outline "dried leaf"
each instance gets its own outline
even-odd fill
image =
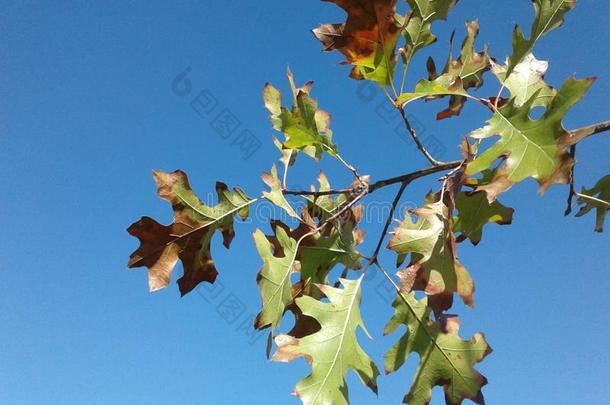
[[[143,217],[126,230],[140,240],[140,247],[130,255],[128,267],[148,267],[149,289],[153,291],[166,287],[170,280],[172,271],[179,258],[183,262],[184,274],[178,281],[181,295],[185,295],[203,281],[213,283],[218,273],[211,256],[210,243],[214,233],[217,229],[222,233],[224,246],[228,248],[234,236],[233,217],[237,214],[244,220],[248,215],[248,206],[255,201],[246,196],[241,189],[235,188],[231,193],[225,184],[219,182],[215,184],[218,197],[218,205],[211,207],[204,205],[191,190],[186,173],[179,170],[172,173],[153,172],[158,194],[161,198],[171,203],[174,213],[174,221],[170,226],[165,226],[148,217]]]
[[[355,65],[350,74],[353,79],[365,79],[377,82],[382,86],[391,82],[396,63],[395,50],[397,41],[400,35],[401,27],[395,17],[396,0],[371,0],[367,1],[349,0],[323,0],[339,5],[347,14],[347,19],[345,23],[324,24],[313,30],[314,35],[322,42],[325,51],[339,50],[346,58],[345,63]]]

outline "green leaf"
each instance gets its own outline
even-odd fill
[[[257,279],[263,303],[263,308],[255,323],[257,330],[271,325],[274,331],[280,323],[286,308],[292,304],[294,296],[304,294],[318,297],[317,290],[310,287],[315,283],[328,283],[327,274],[337,265],[342,264],[347,269],[360,269],[361,255],[356,248],[362,241],[362,231],[356,228],[359,217],[354,216],[352,221],[335,222],[332,226],[325,227],[323,231],[318,231],[306,210],[303,216],[304,220],[295,230],[278,220],[272,220],[271,225],[275,235],[265,236],[259,229],[254,235],[256,246],[264,264]],[[300,283],[291,285],[290,275],[295,272],[301,272]]]
[[[595,232],[603,232],[603,227],[606,216],[610,207],[610,174],[600,179],[591,189],[587,189],[583,188],[578,198],[578,202],[582,207],[576,215],[578,217],[585,215],[594,208],[596,209],[596,221]]]
[[[347,269],[359,269],[362,256],[358,249],[364,238],[364,232],[357,227],[362,218],[363,212],[363,205],[357,205],[348,209],[338,218],[333,223],[331,227],[326,227],[324,232],[316,233],[313,238],[315,242],[303,248],[302,275],[303,280],[311,279],[313,283],[327,283],[326,277],[328,273],[335,265],[342,264]],[[319,224],[323,223],[342,209],[348,201],[346,194],[340,194],[335,197],[324,195],[315,197],[311,196],[305,197],[308,202],[306,213],[312,218],[316,218]],[[331,189],[330,183],[324,173],[320,172],[318,177],[319,187],[318,191],[327,191]],[[368,177],[364,176],[363,181],[367,181]]]
[[[362,243],[363,235],[362,231],[355,228],[355,224],[349,223],[338,223],[329,231],[325,232],[325,234],[317,233],[312,238],[313,243],[303,247],[301,254],[301,263],[302,267],[301,272],[303,280],[311,279],[315,283],[323,283],[328,282],[326,278],[328,274],[336,265],[341,264],[348,269],[359,269],[362,256],[356,247]]]
[[[448,95],[467,96],[469,95],[463,88],[461,79],[453,77],[449,74],[444,74],[433,80],[421,80],[416,84],[414,92],[401,94],[396,100],[396,104],[400,105],[404,105],[423,98],[434,98]]]
[[[234,236],[233,217],[237,214],[244,220],[248,215],[248,206],[255,201],[246,196],[242,190],[236,187],[231,193],[225,184],[217,182],[216,189],[218,196],[218,204],[212,207],[204,205],[194,193],[189,184],[187,176],[184,172],[178,170],[172,173],[153,171],[159,197],[171,203],[174,213],[174,223],[168,226],[161,225],[149,217],[143,217],[126,230],[140,240],[140,247],[129,257],[128,268],[148,266],[149,289],[153,291],[166,287],[169,283],[173,269],[178,260],[182,261],[185,273],[178,281],[181,295],[185,295],[203,281],[213,283],[218,273],[211,257],[210,244],[214,232],[218,230],[222,232],[224,245],[228,248]]]
[[[479,23],[476,21],[467,21],[466,26],[468,35],[463,42],[460,55],[457,60],[453,60],[451,53],[442,72],[454,78],[460,78],[462,86],[464,90],[481,87],[483,83],[483,74],[491,67],[489,55],[488,56],[486,47],[482,52],[475,51],[475,41],[479,31]],[[466,101],[466,98],[458,95],[452,95],[449,101],[449,107],[437,114],[437,119],[444,119],[453,116],[459,115]]]
[[[569,11],[574,8],[576,4],[576,0],[533,0],[533,4],[535,11],[535,18],[531,30],[530,39],[525,39],[524,35],[519,26],[515,26],[513,37],[513,51],[508,60],[508,66],[506,75],[509,77],[515,68],[527,55],[531,53],[536,42],[544,35],[552,30],[561,26],[564,21],[564,15]]]
[[[453,232],[460,232],[466,237],[470,239],[473,245],[477,245],[481,239],[483,226],[488,223],[493,222],[502,225],[511,224],[514,209],[506,207],[497,201],[489,202],[486,193],[481,191],[472,193],[461,192],[457,194],[455,201],[456,208],[459,213],[454,217],[453,228]]]
[[[344,288],[335,288],[325,285],[317,285],[328,299],[328,303],[320,301],[308,296],[298,298],[296,302],[302,313],[315,319],[321,325],[321,329],[316,333],[300,338],[287,335],[279,335],[275,340],[278,347],[272,361],[287,362],[299,357],[305,357],[311,365],[313,371],[295,387],[295,393],[305,405],[349,405],[346,376],[349,369],[353,369],[363,384],[376,393],[377,387],[376,379],[379,374],[377,367],[363,350],[357,340],[356,332],[359,326],[368,334],[361,318],[359,307],[361,300],[361,285],[363,276],[356,280],[339,279]]]
[[[457,259],[456,253],[455,238],[450,230],[451,226],[447,218],[449,214],[446,206],[441,201],[433,202],[429,196],[424,207],[413,210],[412,213],[418,218],[414,223],[408,211],[404,220],[394,230],[394,234],[387,247],[400,255],[411,254],[411,260],[408,267],[399,273],[402,281],[401,290],[408,292],[415,290],[422,290],[431,296],[430,304],[437,314],[451,306],[453,293],[457,292],[466,305],[473,306],[474,284],[466,269]]]
[[[449,11],[457,2],[457,0],[406,0],[412,10],[411,15],[407,17],[408,21],[405,31],[406,46],[405,47],[407,53],[411,57],[417,51],[434,43],[437,39],[435,35],[431,33],[431,25],[434,21],[446,19]]]
[[[309,96],[313,82],[309,82],[302,87],[297,89],[292,78],[292,73],[288,70],[288,76],[293,92],[293,105],[291,109],[281,106],[281,96],[279,91],[267,82],[263,91],[264,106],[271,112],[270,118],[274,129],[286,135],[283,144],[283,148],[301,151],[316,159],[320,159],[323,153],[327,153],[332,156],[336,156],[337,151],[335,146],[332,142],[332,132],[330,128],[330,114],[318,108],[317,102]]]
[[[485,404],[481,389],[487,382],[486,378],[473,368],[475,364],[482,361],[492,350],[481,333],[475,334],[469,342],[458,337],[459,325],[458,317],[446,316],[435,322],[431,320],[426,298],[417,301],[413,294],[402,294],[402,298],[398,296],[393,304],[395,312],[385,328],[384,334],[393,333],[400,325],[406,325],[408,330],[390,349],[385,356],[385,372],[392,373],[399,369],[411,353],[418,353],[419,362],[411,388],[404,398],[404,402],[411,405],[428,405],[431,399],[433,386],[443,386],[446,403],[454,405],[461,404],[464,399],[469,399],[478,404]]]
[[[263,197],[267,199],[279,207],[283,209],[291,216],[295,218],[299,218],[299,216],[290,204],[286,199],[282,191],[282,185],[281,181],[278,176],[277,169],[275,165],[273,165],[270,173],[263,173],[262,177],[263,181],[272,189],[268,192],[262,192]]]
[[[549,85],[544,80],[544,76],[548,68],[548,62],[537,60],[534,55],[530,53],[524,57],[522,61],[516,65],[511,75],[506,79],[506,73],[508,69],[508,65],[502,66],[494,64],[491,71],[496,75],[498,79],[511,93],[511,98],[514,98],[514,104],[517,108],[523,105],[527,102],[536,94],[536,97],[531,104],[532,107],[541,106],[547,107],[551,102],[557,93],[555,89]]]
[[[506,157],[503,167],[510,182],[515,183],[531,177],[540,183],[540,192],[544,192],[552,183],[566,183],[569,178],[573,160],[568,152],[568,145],[562,136],[567,132],[562,125],[562,121],[568,110],[582,98],[595,79],[591,78],[582,80],[569,78],[551,101],[543,116],[535,120],[531,119],[529,115],[534,103],[538,98],[539,90],[523,106],[517,106],[514,99],[498,110],[488,122],[487,126],[471,133],[470,136],[476,139],[485,139],[498,134],[501,138],[475,159],[468,164],[466,174],[471,175],[489,168],[499,158]]]
[[[273,256],[272,251],[272,246],[267,237],[258,228],[253,235],[257,250],[263,260],[264,264],[257,277],[257,283],[259,287],[262,300],[262,309],[255,321],[255,328],[260,329],[271,325],[273,332],[280,324],[287,306],[293,302],[291,289],[292,285],[290,275],[298,270],[297,254],[298,242],[289,236],[281,226],[275,226],[276,239],[282,250],[282,255]]]
[[[347,13],[347,19],[345,23],[324,24],[313,30],[314,35],[322,42],[325,51],[339,50],[346,58],[345,62],[354,66],[350,74],[351,77],[358,80],[363,79],[374,81],[384,86],[392,81],[396,63],[395,50],[397,42],[401,32],[401,26],[395,18],[396,0],[372,0],[368,1],[346,0],[326,0],[335,3]]]

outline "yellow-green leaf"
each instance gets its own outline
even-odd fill
[[[287,335],[279,335],[275,340],[278,347],[272,361],[287,362],[299,357],[305,357],[311,365],[312,371],[308,376],[297,384],[294,391],[304,405],[349,405],[348,389],[346,381],[347,372],[351,369],[355,372],[363,384],[376,393],[377,389],[376,380],[379,374],[377,367],[358,343],[356,332],[359,327],[367,333],[360,314],[361,290],[362,276],[356,280],[339,279],[344,288],[335,288],[325,285],[318,285],[324,295],[328,298],[329,302],[323,302],[308,296],[298,298],[296,302],[302,313],[313,318],[321,325],[321,329],[316,333],[300,338]]]

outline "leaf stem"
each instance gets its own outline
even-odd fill
[[[583,199],[588,200],[596,204],[600,204],[604,206],[609,209],[610,209],[610,202],[599,199],[595,197],[577,192],[573,193],[578,197]]]

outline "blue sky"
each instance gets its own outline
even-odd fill
[[[290,64],[298,81],[315,80],[314,94],[324,109],[332,113],[335,139],[344,157],[376,180],[424,167],[425,161],[394,130],[399,118],[384,113],[381,94],[348,78],[339,54],[323,54],[309,30],[323,22],[342,21],[342,12],[332,5],[319,2],[182,2],[170,6],[141,2],[3,2],[0,20],[0,186],[3,192],[0,214],[0,404],[157,404],[178,403],[221,404],[276,404],[299,403],[288,395],[295,383],[309,372],[304,361],[278,365],[265,360],[265,336],[253,337],[243,327],[258,310],[259,300],[254,278],[261,265],[250,236],[257,226],[268,232],[266,223],[238,225],[232,250],[226,251],[215,238],[213,250],[221,274],[217,290],[202,289],[181,299],[175,286],[150,295],[144,269],[126,270],[127,258],[138,244],[124,229],[143,214],[168,223],[172,210],[156,197],[150,170],[185,169],[203,200],[218,179],[242,187],[252,196],[264,188],[258,174],[269,169],[277,156],[260,94],[267,80],[286,91],[285,69]],[[489,404],[602,404],[610,397],[607,343],[610,281],[609,235],[592,233],[594,218],[562,217],[567,189],[556,186],[540,198],[532,180],[511,189],[502,202],[517,209],[513,226],[488,226],[477,249],[464,243],[459,256],[476,280],[475,309],[455,308],[461,317],[463,338],[483,330],[495,351],[479,368],[491,381],[484,391]],[[581,0],[563,28],[544,38],[534,52],[539,59],[551,60],[547,80],[557,87],[570,75],[599,77],[585,99],[570,112],[565,126],[574,128],[610,118],[607,96],[610,92],[608,2]],[[434,27],[441,41],[415,60],[409,86],[424,75],[425,56],[432,54],[440,66],[446,54],[446,40],[454,28],[462,38],[464,21],[478,17],[481,25],[479,44],[492,43],[490,53],[501,60],[509,53],[513,26],[518,21],[528,33],[533,14],[530,1],[497,2],[462,0],[446,23]],[[468,105],[460,118],[439,122],[432,119],[441,104],[431,103],[413,108],[425,136],[434,138],[443,160],[456,157],[459,138],[482,124],[488,114],[478,106]],[[362,339],[364,347],[378,363],[399,334],[384,339],[380,333],[391,312],[379,273],[364,286],[362,315],[375,340]],[[199,117],[188,103],[203,90],[217,101],[217,111],[229,110],[262,144],[247,160],[232,136],[225,140],[211,126],[213,116]],[[577,185],[589,185],[609,171],[610,138],[604,134],[585,141],[578,151]],[[349,375],[352,404],[399,403],[409,386],[415,364],[413,359],[398,373],[380,378],[378,402]],[[294,172],[292,183],[307,186],[322,168],[336,185],[345,185],[351,180],[337,163],[325,158],[320,167],[302,157]],[[438,185],[430,178],[408,188],[403,204],[418,205],[426,191]],[[188,96],[172,93],[172,80],[189,66],[192,88]],[[238,299],[244,312],[236,319],[221,316],[224,301]],[[370,238],[363,251],[370,252],[382,225],[373,220],[364,226]],[[491,94],[496,85],[490,75],[481,94]],[[393,189],[376,194],[370,201],[392,198]],[[442,404],[442,394],[437,388],[432,404]],[[390,268],[395,258],[388,252],[383,261]]]

